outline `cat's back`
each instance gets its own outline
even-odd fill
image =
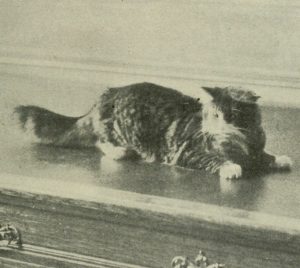
[[[183,94],[177,90],[151,83],[144,82],[121,87],[111,88],[107,89],[101,97],[100,104],[101,113],[104,118],[111,115],[114,111],[119,110],[136,111],[141,109],[148,113],[161,113],[164,111],[168,113],[179,113],[196,112],[201,109],[201,103],[196,99]]]

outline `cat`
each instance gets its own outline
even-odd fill
[[[188,96],[176,90],[151,83],[143,82],[122,87],[110,88],[106,90],[88,113],[80,117],[69,117],[57,114],[36,106],[17,106],[15,111],[24,130],[33,131],[39,142],[58,146],[75,147],[98,147],[106,156],[116,160],[141,158],[147,161],[153,161],[193,169],[202,169],[212,173],[218,173],[221,179],[236,179],[242,177],[244,171],[265,170],[289,170],[292,164],[290,159],[286,156],[273,156],[264,151],[266,140],[265,133],[261,125],[261,114],[257,101],[259,97],[254,92],[234,88],[202,87],[211,97],[211,101],[204,102],[199,99]]]

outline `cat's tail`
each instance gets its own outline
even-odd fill
[[[77,117],[71,117],[58,114],[37,106],[24,106],[22,105],[15,108],[14,112],[17,116],[22,129],[28,134],[35,136],[37,138],[37,142],[59,146],[70,147],[90,147],[94,146],[97,140],[96,134],[93,131],[93,126],[85,122],[85,124],[80,123],[85,116]]]

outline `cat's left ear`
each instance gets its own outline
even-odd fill
[[[216,87],[212,88],[208,87],[202,87],[205,91],[211,95],[214,99],[222,94],[223,89],[221,88]]]
[[[255,102],[260,98],[262,97],[257,95],[252,95],[250,99],[252,102]]]

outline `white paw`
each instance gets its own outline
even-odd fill
[[[96,145],[105,155],[108,158],[116,160],[119,160],[125,157],[127,152],[127,148],[126,148],[119,146],[115,146],[110,143],[97,143]]]
[[[242,175],[242,169],[240,165],[232,163],[233,162],[226,162],[221,166],[219,170],[219,174],[221,179],[237,179],[241,177]]]
[[[292,161],[288,156],[283,155],[281,156],[276,156],[275,159],[275,168],[283,170],[289,170],[292,166],[293,162]]]
[[[127,149],[123,147],[114,147],[113,149],[109,151],[109,155],[106,155],[109,157],[115,160],[119,160],[125,157],[126,155],[126,153]]]

